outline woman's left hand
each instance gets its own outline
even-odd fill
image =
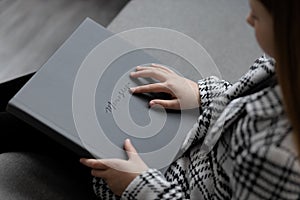
[[[121,196],[127,187],[139,174],[148,169],[147,165],[143,161],[138,154],[134,147],[131,143],[129,139],[127,139],[124,144],[124,148],[128,156],[128,160],[116,159],[87,159],[83,158],[79,161],[86,166],[92,168],[91,173],[93,176],[101,178],[105,181],[114,194]]]

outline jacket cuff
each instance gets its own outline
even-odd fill
[[[169,186],[168,184],[169,184],[164,177],[161,172],[156,169],[148,169],[148,170],[144,172],[138,176],[128,185],[126,189],[123,193],[121,197],[121,199],[127,200],[131,199],[154,199],[158,196],[156,195],[163,193],[164,189],[165,188]]]
[[[200,103],[201,110],[202,110],[206,109],[215,98],[223,94],[231,85],[229,82],[222,80],[221,80],[214,76],[212,76],[198,81],[199,92],[200,96]]]

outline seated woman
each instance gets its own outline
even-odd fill
[[[200,107],[201,111],[197,125],[192,128],[181,148],[183,154],[171,164],[165,174],[161,174],[157,169],[149,169],[139,156],[130,141],[125,141],[124,147],[128,154],[128,160],[108,159],[80,159],[81,163],[91,168],[91,172],[94,177],[94,192],[103,199],[240,199],[244,200],[261,199],[300,199],[300,193],[299,138],[300,130],[299,123],[300,111],[298,91],[300,87],[300,53],[298,49],[300,34],[299,24],[300,20],[300,2],[296,0],[249,0],[251,9],[248,22],[255,30],[258,43],[265,52],[274,59],[264,56],[256,60],[247,74],[240,78],[238,82],[232,85],[226,81],[211,77],[206,78],[196,83],[182,77],[165,67],[158,65],[154,65],[150,67],[137,67],[135,72],[130,75],[134,78],[147,77],[158,79],[160,83],[132,88],[132,93],[157,92],[166,92],[172,95],[174,99],[168,100],[155,99],[149,102],[150,106],[160,105],[170,109],[182,109]],[[8,128],[12,134],[0,133],[5,136],[0,142],[1,152],[12,151],[16,149],[40,152],[49,154],[47,150],[52,149],[49,156],[70,163],[78,162],[77,157],[61,147],[52,148],[56,145],[44,138],[29,127],[7,113],[1,113],[0,118],[1,125]],[[34,138],[40,143],[31,142],[32,148],[27,145],[19,146],[8,143],[7,139],[15,139],[15,134],[26,129],[31,133],[27,138]],[[36,134],[43,138],[35,138]]]
[[[150,106],[159,105],[171,109],[182,109],[200,106],[202,112],[198,119],[198,125],[191,130],[182,147],[183,154],[173,163],[169,167],[164,176],[156,169],[149,169],[138,155],[130,141],[125,141],[124,147],[128,154],[128,160],[104,159],[100,160],[92,159],[81,159],[82,163],[92,169],[91,173],[94,177],[94,189],[97,195],[103,199],[119,198],[126,199],[245,199],[300,199],[300,193],[299,139],[300,129],[300,99],[298,94],[300,87],[300,26],[300,2],[296,0],[250,0],[251,13],[246,21],[254,28],[258,43],[265,52],[277,61],[264,56],[256,60],[249,72],[233,85],[213,77],[209,77],[199,81],[198,84],[177,75],[169,69],[159,65],[154,65],[149,68],[137,67],[135,72],[130,75],[134,78],[147,77],[158,79],[160,83],[132,88],[132,93],[155,92],[167,92],[174,96],[172,100],[166,101],[158,99],[150,101]]]

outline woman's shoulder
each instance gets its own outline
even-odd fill
[[[283,102],[283,98],[280,86],[277,84],[269,86],[263,89],[248,96],[247,99],[246,110],[248,115],[253,118],[260,119],[271,118],[275,117],[278,118],[278,116],[284,116],[285,114]]]
[[[240,121],[239,125],[236,128],[240,130],[233,134],[233,139],[237,141],[245,141],[247,145],[245,147],[249,148],[270,146],[272,145],[279,146],[284,140],[284,138],[288,136],[292,130],[291,124],[286,114],[283,103],[283,98],[279,84],[272,85],[274,86],[267,87],[260,91],[250,95],[244,98],[245,106],[245,114]],[[245,132],[248,136],[246,139]]]
[[[234,146],[241,151],[260,154],[260,152],[266,152],[265,156],[272,159],[275,154],[275,160],[283,160],[278,157],[287,157],[292,156],[296,158],[298,155],[292,141],[292,127],[284,108],[282,92],[279,85],[275,84],[260,91],[245,97],[245,113],[237,124],[235,133],[232,136],[231,141]],[[236,150],[233,154],[240,154]]]

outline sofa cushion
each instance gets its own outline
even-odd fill
[[[235,0],[144,0],[131,0],[126,6],[110,24],[108,27],[111,31],[116,33],[130,29],[141,27],[163,27],[179,31],[191,37],[200,43],[206,49],[213,59],[221,72],[223,78],[232,82],[236,80],[247,71],[249,67],[262,52],[256,43],[253,31],[250,26],[247,25],[245,20],[249,10],[247,1]],[[168,63],[172,64],[173,56],[169,55],[170,58]],[[157,55],[159,60],[166,55],[161,56]]]
[[[0,83],[35,71],[40,68],[64,41],[86,17],[90,17],[105,27],[124,6],[128,0],[66,0],[53,0],[49,1],[35,0],[28,0],[24,1],[14,0],[0,0],[0,25]]]
[[[69,162],[67,158],[64,162],[47,156],[30,153],[4,153],[0,155],[0,199],[5,200],[49,200],[90,199],[96,199],[92,190],[91,177],[86,175],[86,168],[80,169],[81,167],[80,163]]]

